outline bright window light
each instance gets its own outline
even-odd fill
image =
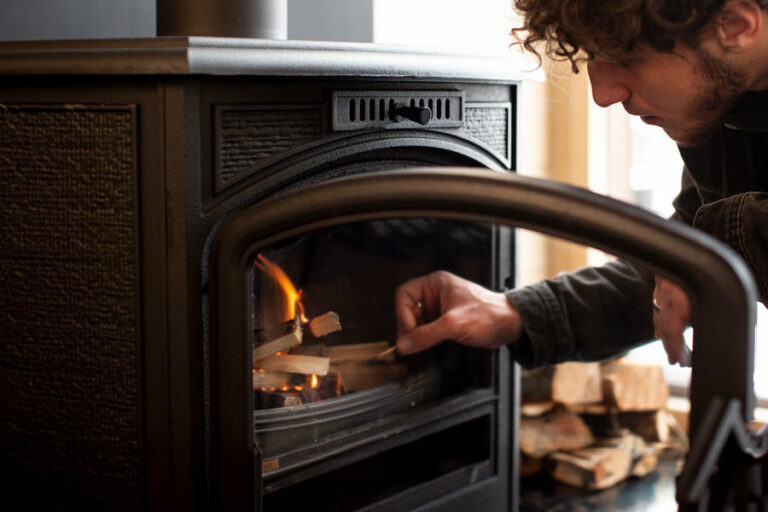
[[[487,50],[506,50],[512,40],[509,34],[513,24],[513,13],[510,0],[374,0],[374,42],[385,44]]]

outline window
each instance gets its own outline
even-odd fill
[[[508,0],[421,0],[417,2],[410,0],[374,0],[373,10],[374,24],[374,42],[378,43],[417,46],[427,46],[496,51],[505,51],[510,42],[509,33],[512,26],[512,2]]]

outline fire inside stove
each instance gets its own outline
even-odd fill
[[[408,279],[439,269],[450,271],[487,285],[492,278],[494,240],[498,229],[480,224],[432,219],[391,219],[340,226],[264,248],[252,257],[252,370],[255,410],[283,408],[322,402],[396,382],[402,382],[437,365],[432,357],[400,357],[393,351],[397,333],[394,305],[395,289]]]
[[[302,291],[296,289],[291,280],[281,268],[259,253],[253,263],[263,287],[272,290],[274,311],[254,311],[254,325],[267,326],[255,329],[253,355],[253,385],[257,409],[287,407],[330,399],[395,381],[407,375],[405,365],[396,361],[394,347],[387,341],[375,341],[351,344],[333,345],[333,334],[343,330],[339,314],[330,310],[308,320],[302,300]]]
[[[477,439],[468,456],[455,462],[455,453],[428,457],[424,460],[443,460],[439,474],[488,455],[487,420],[470,421],[474,434],[465,436],[452,428],[458,424],[486,414],[495,395],[492,353],[447,342],[415,355],[399,356],[393,349],[397,336],[395,292],[405,281],[438,270],[445,270],[489,287],[499,284],[499,275],[510,275],[501,262],[511,261],[508,232],[497,226],[445,219],[413,218],[369,221],[341,225],[285,239],[256,249],[251,256],[246,284],[250,294],[247,313],[251,318],[254,451],[258,454],[265,503],[280,503],[304,494],[294,492],[300,486],[312,486],[312,495],[327,487],[323,482],[349,479],[343,467],[376,472],[379,451],[385,450],[395,432],[414,432],[413,443],[406,450],[431,450],[433,443],[427,433],[444,429],[452,435]]]

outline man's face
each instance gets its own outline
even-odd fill
[[[735,70],[701,50],[694,50],[680,45],[673,53],[661,53],[648,49],[637,50],[620,64],[595,59],[587,64],[594,102],[604,107],[621,102],[628,113],[639,116],[648,124],[660,126],[674,140],[684,147],[703,143],[712,135],[724,115],[728,113],[733,103],[745,90],[746,74]]]

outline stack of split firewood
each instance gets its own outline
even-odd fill
[[[679,456],[687,450],[687,440],[684,430],[667,408],[669,389],[660,367],[621,359],[600,363],[567,363],[523,372],[520,441],[522,476],[544,472],[557,481],[586,490],[606,489],[630,477],[642,477],[653,471],[662,456]]]

